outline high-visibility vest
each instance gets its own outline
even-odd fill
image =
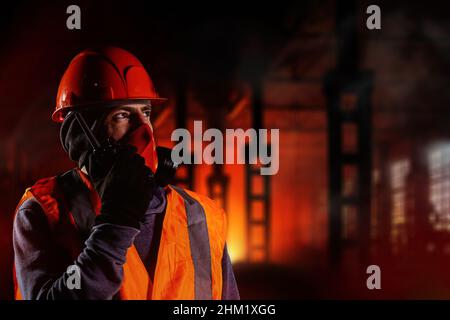
[[[221,299],[222,291],[222,257],[225,244],[226,232],[226,218],[224,212],[213,200],[190,191],[173,186],[167,186],[166,191],[167,205],[162,227],[161,235],[153,281],[152,282],[145,267],[134,245],[127,250],[126,262],[123,266],[124,273],[122,285],[119,292],[119,297],[124,300],[177,299],[183,300],[200,299]],[[16,212],[25,200],[33,198],[40,204],[46,215],[52,234],[70,253],[74,260],[82,250],[83,242],[72,212],[68,211],[70,198],[62,192],[57,176],[39,180],[35,185],[27,189],[19,203]],[[92,186],[86,176],[79,169],[73,169],[65,174],[78,174],[90,192],[90,203],[94,211],[98,214],[99,206],[95,198],[99,196],[93,191]],[[15,299],[22,299],[16,276],[14,271]],[[76,201],[80,199],[79,195],[74,195]]]

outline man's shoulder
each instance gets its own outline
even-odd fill
[[[31,230],[37,227],[47,223],[46,215],[42,207],[34,197],[30,197],[18,205],[14,218],[14,230]]]
[[[73,168],[64,172],[62,172],[52,176],[41,178],[37,180],[28,188],[26,190],[36,189],[37,188],[52,189],[56,186],[57,180],[60,177],[73,174],[73,172],[77,169]]]
[[[186,195],[191,198],[200,202],[205,203],[212,206],[220,208],[220,205],[214,200],[198,192],[176,186],[170,186],[182,196]]]
[[[212,211],[213,213],[220,214],[220,215],[224,214],[224,210],[216,200],[212,199],[209,197],[197,192],[187,189],[179,187],[176,187],[172,186],[172,188],[183,196],[183,193],[192,198],[198,202],[204,207],[206,207]]]
[[[33,197],[30,197],[25,200],[18,206],[17,211],[20,212],[26,211],[31,212],[41,212],[42,210],[41,206],[40,205],[37,200]]]
[[[56,188],[57,181],[56,181],[59,176],[66,174],[73,170],[70,170],[60,174],[53,176],[38,179],[29,187],[25,191],[16,209],[17,214],[22,211],[21,215],[26,214],[30,214],[37,213],[40,215],[44,211],[42,205],[39,200],[44,196],[47,198],[53,194]]]
[[[227,226],[227,217],[225,212],[219,203],[207,196],[201,194],[197,192],[186,189],[179,187],[175,187],[171,187],[180,194],[180,196],[184,198],[183,194],[188,196],[198,202],[203,208],[206,216],[208,228],[212,228],[212,230],[219,230],[219,232],[212,233],[215,235],[221,235],[220,238],[222,240],[226,238]]]

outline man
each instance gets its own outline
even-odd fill
[[[16,210],[13,233],[15,257],[16,299],[240,299],[225,241],[226,233],[225,213],[212,200],[187,190],[165,184],[162,164],[158,167],[158,159],[150,119],[151,109],[166,101],[158,96],[151,80],[140,62],[131,53],[119,48],[105,48],[100,50],[85,50],[72,60],[61,81],[57,97],[57,107],[51,119],[62,123],[60,133],[62,146],[72,160],[78,164],[77,168],[55,177],[40,180],[26,191]],[[74,276],[79,278],[79,285],[72,281]]]

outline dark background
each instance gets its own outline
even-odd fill
[[[258,182],[254,188],[265,190],[260,210],[264,223],[253,232],[248,218],[251,199],[248,166],[196,167],[187,186],[221,200],[229,216],[229,243],[242,298],[449,298],[450,192],[449,121],[450,15],[445,2],[378,1],[382,17],[382,30],[369,30],[365,27],[366,9],[373,1],[323,1],[224,2],[196,3],[192,2],[130,1],[25,2],[17,1],[2,9],[0,23],[0,213],[0,298],[10,299],[12,292],[11,274],[12,258],[11,227],[15,207],[26,187],[40,178],[57,174],[73,166],[59,145],[58,126],[50,121],[59,81],[72,56],[85,48],[104,45],[120,46],[134,53],[147,68],[161,95],[170,99],[167,107],[155,111],[154,124],[159,144],[169,145],[170,132],[177,127],[191,128],[193,120],[203,119],[210,128],[280,128],[280,172],[276,175]],[[369,291],[366,287],[366,266],[378,264],[382,271],[382,290]],[[67,30],[66,7],[75,3],[81,7],[81,30]],[[340,119],[347,117],[335,107],[357,109],[354,120],[342,123]],[[224,187],[224,196],[217,195],[208,180]],[[252,251],[252,238],[263,249]]]

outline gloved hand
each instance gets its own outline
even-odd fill
[[[100,197],[101,201],[101,214],[96,217],[95,224],[109,223],[133,227],[140,230],[140,224],[152,198],[155,190],[156,185],[154,175],[150,169],[145,164],[145,159],[136,153],[136,148],[129,145],[125,145],[117,147],[117,152],[113,154],[99,156],[93,153],[89,155],[87,170],[94,186]]]

